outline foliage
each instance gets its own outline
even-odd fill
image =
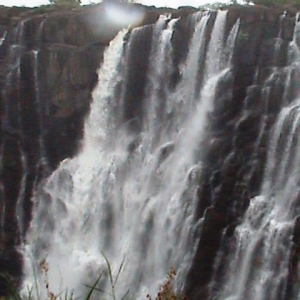
[[[134,0],[102,0],[103,4],[105,2],[111,2],[126,3],[135,3],[138,1]]]
[[[247,4],[254,3],[252,4],[262,5],[270,7],[275,6],[286,6],[284,5],[291,6],[300,6],[300,0],[245,0],[243,1]],[[231,0],[232,3],[236,2],[236,0]]]
[[[0,278],[4,281],[6,288],[7,291],[6,291],[8,295],[7,296],[7,298],[15,300],[22,300],[18,292],[14,286],[13,281],[8,275],[4,274],[0,274]],[[1,299],[5,299],[6,297],[1,297]]]
[[[9,275],[1,274],[0,272],[0,276],[6,285],[7,295],[6,297],[0,297],[0,300],[43,300],[45,299],[40,299],[38,285],[35,281],[35,287],[27,290],[27,295],[22,297],[19,292]],[[116,300],[115,293],[115,286],[117,283],[118,278],[123,267],[124,261],[122,263],[118,271],[116,278],[114,280],[113,277],[111,267],[108,260],[103,254],[105,260],[107,265],[108,271],[108,276],[110,281],[111,287],[111,293],[107,293],[97,288],[99,282],[102,277],[102,272],[100,275],[92,286],[85,285],[89,288],[87,295],[80,300],[91,300],[92,296],[95,292],[101,292],[103,296],[103,294],[109,295],[111,300]],[[39,266],[43,274],[45,287],[47,294],[46,300],[79,300],[74,295],[72,291],[66,290],[56,295],[51,291],[49,283],[48,274],[49,268],[46,260],[42,260],[39,264]],[[96,297],[100,300],[105,300],[104,296],[102,297]]]
[[[96,298],[100,300],[107,300],[107,296],[112,300],[117,300],[115,292],[116,285],[117,283],[124,264],[124,258],[115,277],[113,277],[111,266],[106,256],[102,253],[103,256],[106,262],[108,273],[108,277],[110,284],[111,292],[100,290],[97,286],[101,279],[103,274],[101,273],[100,275],[92,286],[85,285],[89,288],[87,295],[80,300],[91,300],[95,292],[101,292]],[[2,278],[6,285],[7,291],[7,297],[0,297],[0,300],[44,300],[39,298],[39,295],[37,281],[35,286],[36,292],[36,296],[33,289],[28,290],[26,297],[22,297],[15,286],[12,279],[8,275],[4,275],[0,273],[0,278]],[[155,296],[155,300],[187,300],[186,297],[179,296],[174,293],[173,286],[173,281],[176,277],[176,273],[174,269],[171,269],[168,273],[166,279],[164,283],[160,288],[156,297]],[[46,261],[42,260],[39,265],[40,268],[44,276],[44,280],[45,286],[47,293],[47,297],[45,300],[79,300],[79,298],[75,298],[74,293],[67,290],[56,295],[52,292],[49,285],[48,272],[49,269]],[[120,300],[128,299],[129,289]],[[152,300],[151,296],[147,294],[147,300]]]
[[[208,3],[200,6],[199,9],[206,10],[217,10],[225,7],[229,5],[221,2],[216,2],[214,3]]]
[[[52,5],[67,6],[76,7],[80,6],[81,2],[81,0],[49,0],[49,3]]]
[[[173,288],[172,284],[174,279],[176,275],[176,271],[173,269],[172,269],[168,272],[167,277],[165,283],[161,286],[155,300],[187,300],[186,297],[179,296],[175,294]],[[147,295],[148,300],[152,300],[150,295]]]

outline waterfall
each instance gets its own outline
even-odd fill
[[[2,130],[18,135],[20,137],[18,141],[14,143],[6,136],[4,136],[2,144],[2,159],[6,146],[11,151],[15,151],[19,153],[20,160],[17,163],[24,172],[23,174],[19,176],[15,173],[10,180],[13,180],[19,188],[16,204],[16,212],[17,210],[16,218],[17,226],[19,230],[20,236],[13,238],[18,239],[24,234],[24,207],[23,202],[25,194],[25,188],[27,163],[26,158],[22,144],[22,136],[21,132],[23,131],[22,123],[19,112],[21,111],[21,107],[20,100],[21,96],[19,90],[21,83],[20,74],[21,76],[20,63],[20,58],[25,48],[24,37],[24,27],[27,20],[23,20],[14,29],[13,41],[9,48],[9,57],[10,71],[7,75],[6,81],[7,89],[4,94],[4,101],[5,111],[7,112],[7,116],[2,123]],[[9,209],[11,199],[10,201],[4,201],[1,213],[1,233],[4,237],[4,230],[3,230]],[[7,94],[14,93],[14,89],[18,90],[13,99],[6,98]],[[4,164],[4,160],[0,163]]]
[[[132,47],[149,28],[136,28],[131,32],[121,31],[106,50],[103,62],[98,72],[99,82],[93,93],[93,100],[88,117],[85,122],[84,135],[79,153],[73,158],[64,160],[54,172],[35,190],[33,218],[24,246],[25,268],[24,291],[28,286],[41,296],[46,296],[49,292],[56,294],[72,291],[79,297],[87,293],[87,286],[93,285],[102,273],[98,288],[108,293],[112,293],[108,280],[110,268],[113,277],[118,279],[113,291],[120,298],[126,294],[130,300],[134,297],[144,299],[147,294],[154,296],[170,270],[174,268],[178,273],[176,287],[178,291],[182,291],[186,274],[192,260],[201,230],[201,220],[196,219],[197,194],[202,173],[201,156],[205,132],[210,122],[208,114],[214,110],[219,81],[231,81],[231,60],[240,21],[234,25],[226,40],[225,30],[227,11],[219,11],[214,22],[209,42],[205,46],[210,14],[197,14],[195,30],[190,42],[189,52],[185,62],[181,67],[181,80],[175,88],[168,84],[174,67],[172,59],[173,46],[172,41],[173,32],[178,20],[161,17],[153,28],[151,47],[146,77],[147,81],[143,99],[139,99],[142,109],[130,111],[131,119],[126,119],[126,101],[127,85],[133,80],[129,63]],[[205,65],[199,61],[199,55],[207,55]],[[201,72],[203,79],[200,85],[196,78]],[[139,125],[131,126],[134,122]]]
[[[116,74],[123,46],[123,41],[126,31],[122,31],[116,38],[106,53],[99,77],[101,83],[93,95],[103,100],[98,103],[94,102],[89,119],[86,124],[84,148],[80,155],[76,159],[63,161],[61,166],[52,174],[43,188],[43,192],[37,192],[36,198],[38,209],[33,220],[31,232],[27,240],[28,244],[25,250],[28,256],[27,269],[30,280],[34,280],[34,276],[38,276],[41,296],[46,296],[43,275],[39,275],[41,271],[39,264],[44,258],[49,266],[48,280],[50,290],[55,293],[62,291],[66,288],[74,289],[79,287],[84,289],[84,284],[94,284],[89,281],[84,282],[86,276],[92,276],[92,280],[100,275],[104,261],[101,253],[97,253],[97,238],[99,234],[99,225],[91,227],[91,218],[100,219],[106,212],[95,207],[96,203],[92,203],[93,196],[87,193],[95,183],[96,178],[101,177],[101,173],[106,173],[108,182],[113,175],[109,176],[109,161],[107,165],[104,157],[100,157],[104,151],[102,143],[109,132],[107,118],[109,114],[109,103],[113,97],[114,83],[113,79]],[[38,265],[33,265],[38,257]],[[37,240],[39,245],[35,244],[34,240]],[[96,186],[104,183],[100,181]],[[67,243],[67,247],[60,247]],[[71,275],[70,268],[74,268]],[[101,192],[100,185],[97,189]],[[60,184],[63,179],[64,185]],[[52,212],[47,215],[47,211]],[[101,165],[102,158],[104,163]]]
[[[300,144],[296,132],[300,124],[300,109],[298,100],[283,109],[275,125],[269,149],[269,154],[265,177],[261,195],[253,198],[245,215],[243,223],[236,228],[235,235],[237,246],[227,270],[228,276],[224,285],[224,290],[218,299],[229,299],[233,300],[250,299],[262,300],[266,299],[275,300],[284,299],[292,239],[291,239],[295,218],[298,214],[299,190],[299,174],[300,160],[298,155]]]
[[[46,152],[45,146],[44,135],[44,113],[42,97],[40,89],[40,81],[41,81],[39,69],[40,51],[42,36],[43,29],[46,21],[45,17],[40,24],[36,36],[37,42],[36,49],[31,52],[33,57],[33,61],[34,85],[36,100],[37,105],[37,109],[39,128],[40,129],[38,141],[39,145],[40,156],[40,160],[36,168],[41,169],[37,171],[41,173],[49,169]]]
[[[300,146],[299,134],[300,118],[300,110],[299,93],[289,93],[294,83],[291,79],[299,68],[299,50],[295,38],[290,44],[290,61],[288,66],[280,72],[276,67],[267,80],[263,89],[263,100],[268,104],[271,89],[270,82],[278,84],[278,78],[286,78],[281,110],[270,133],[266,165],[260,194],[252,198],[241,223],[235,229],[233,239],[234,239],[222,279],[222,286],[213,286],[211,299],[230,300],[282,300],[286,298],[288,280],[295,222],[299,214],[299,202],[300,198],[299,179],[300,158],[299,154]],[[295,28],[299,28],[298,21]],[[222,248],[219,253],[222,254]]]
[[[5,40],[7,33],[7,31],[5,31],[3,35],[0,39],[0,46],[2,46]]]

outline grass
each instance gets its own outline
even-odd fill
[[[110,290],[109,292],[102,290],[97,287],[103,275],[102,272],[92,286],[86,285],[89,290],[85,296],[81,298],[76,298],[72,291],[66,290],[56,295],[50,290],[48,276],[48,265],[45,260],[41,261],[39,265],[44,275],[44,281],[47,294],[47,298],[43,299],[39,298],[39,291],[37,282],[35,283],[36,297],[34,294],[33,288],[28,289],[26,297],[21,296],[18,290],[9,275],[3,274],[0,273],[0,277],[5,283],[7,290],[7,296],[0,297],[0,300],[91,300],[92,297],[101,300],[123,300],[128,299],[129,289],[120,299],[116,297],[115,292],[119,277],[122,271],[124,264],[124,258],[115,277],[113,277],[111,266],[106,256],[102,253],[106,263],[108,271],[108,278],[110,285]],[[168,273],[165,281],[159,289],[157,295],[154,299],[149,295],[146,296],[145,300],[187,300],[187,298],[183,296],[179,296],[174,293],[173,286],[173,282],[176,276],[176,271],[172,268]],[[98,295],[94,297],[94,296],[97,291]]]

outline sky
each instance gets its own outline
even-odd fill
[[[197,7],[204,4],[218,2],[223,2],[225,3],[229,1],[227,0],[138,0],[135,2],[138,2],[147,5],[164,6],[177,8],[179,6],[190,5],[196,7]],[[41,5],[45,4],[49,4],[49,0],[0,0],[0,5],[11,6],[28,6],[32,7]],[[82,0],[83,5],[84,4],[88,4],[91,2],[95,3],[99,1],[95,0]]]

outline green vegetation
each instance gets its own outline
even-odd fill
[[[199,8],[203,10],[217,10],[228,6],[229,5],[224,3],[218,2],[214,2],[216,3],[208,3],[200,6]]]
[[[94,298],[101,300],[121,300],[129,299],[129,290],[119,299],[116,296],[115,289],[124,265],[124,260],[123,260],[115,277],[113,277],[111,266],[106,256],[102,253],[103,256],[106,262],[110,287],[110,291],[103,291],[97,287],[101,279],[103,274],[100,275],[92,286],[86,285],[89,290],[84,298],[76,298],[73,293],[68,290],[62,292],[56,295],[51,291],[48,278],[48,265],[46,261],[42,260],[39,265],[44,277],[45,288],[47,293],[46,299],[40,299],[39,294],[38,285],[36,281],[35,287],[31,289],[28,289],[27,295],[24,297],[20,295],[12,279],[7,275],[0,274],[0,278],[5,282],[7,289],[7,297],[0,297],[0,300],[90,300]],[[174,269],[171,269],[168,273],[164,284],[161,286],[155,299],[148,295],[147,295],[145,300],[187,300],[186,297],[176,295],[173,290],[173,281],[176,277],[176,273]]]
[[[241,3],[240,1],[234,0],[230,0],[229,4],[226,4],[221,2],[211,3],[213,4],[208,3],[199,7],[201,9],[210,9],[215,10],[225,8],[231,5],[254,4],[257,5],[261,5],[269,7],[279,7],[283,6],[284,7],[300,7],[300,0],[245,0]]]
[[[300,0],[244,0],[246,4],[253,3],[258,5],[262,5],[270,7],[281,6],[300,6]],[[234,4],[236,4],[236,0],[232,0],[230,1]]]
[[[75,7],[80,6],[81,2],[81,0],[49,0],[49,3],[52,5],[69,6],[73,6]]]
[[[81,5],[81,0],[49,0],[49,2],[51,5],[68,6],[72,6],[76,7]],[[95,0],[97,1],[90,0],[90,4],[98,4],[101,2],[109,2],[113,1],[123,3],[136,3],[136,0],[105,0],[99,1],[101,0]]]

